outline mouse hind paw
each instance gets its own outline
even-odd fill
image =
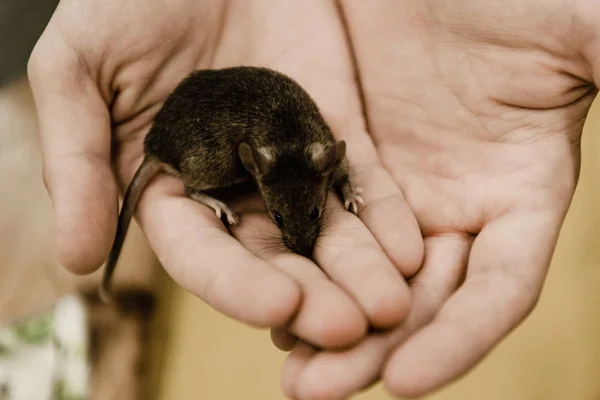
[[[213,209],[217,217],[220,219],[224,214],[229,225],[237,225],[240,221],[239,216],[231,208],[221,201],[214,198],[206,194],[193,190],[187,190],[187,195],[194,200]]]
[[[240,221],[240,219],[238,215],[227,206],[224,207],[226,208],[221,207],[222,212],[225,214],[229,225],[237,225]],[[220,214],[219,217],[220,219]]]

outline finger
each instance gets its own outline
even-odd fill
[[[388,256],[404,277],[412,277],[422,265],[424,253],[423,238],[415,216],[405,200],[402,193],[386,170],[378,164],[355,164],[353,168],[353,181],[356,186],[361,187],[364,191],[361,195],[364,201],[364,206],[359,208],[359,216]]]
[[[297,280],[302,289],[303,302],[300,310],[296,316],[286,327],[293,334],[310,343],[323,348],[340,348],[354,344],[364,337],[367,331],[368,323],[361,311],[349,297],[310,262],[306,259],[299,259],[294,255],[284,255],[271,261]]]
[[[309,357],[304,353],[297,354],[295,347],[288,357],[282,373],[282,382],[286,382],[286,394],[301,399],[343,399],[364,388],[378,378],[385,361],[392,350],[401,343],[413,332],[418,329],[431,319],[455,289],[460,279],[461,273],[465,266],[470,247],[471,239],[460,235],[446,235],[426,239],[425,243],[426,257],[423,267],[412,281],[411,288],[413,301],[410,313],[403,325],[389,333],[369,335],[365,340],[355,347],[341,352],[319,352]],[[293,368],[287,369],[287,363],[293,364]]]
[[[406,278],[414,275],[423,263],[423,241],[417,220],[404,198],[402,193],[393,179],[381,164],[377,150],[366,128],[360,101],[355,85],[335,84],[339,79],[329,80],[333,87],[322,86],[322,78],[317,88],[307,87],[315,96],[326,118],[337,138],[345,140],[347,145],[346,153],[350,169],[350,179],[353,187],[363,189],[361,196],[365,204],[359,207],[359,216],[396,267]]]
[[[332,281],[310,260],[292,253],[283,247],[267,253],[264,249],[267,245],[260,235],[275,235],[277,230],[274,224],[261,212],[251,212],[246,209],[242,216],[240,225],[231,230],[233,235],[250,250],[269,263],[278,267],[297,282],[302,291],[303,295],[301,307],[293,319],[285,327],[290,333],[313,345],[325,348],[337,348],[344,347],[354,344],[364,336],[367,330],[368,323],[360,309],[346,293]]]
[[[47,32],[37,44],[27,67],[38,115],[42,146],[44,180],[53,204],[59,260],[64,267],[78,275],[92,272],[101,266],[108,254],[116,227],[118,203],[118,190],[112,173],[110,161],[111,135],[110,119],[107,107],[95,84],[73,54],[62,42],[49,43],[52,34]]]
[[[147,188],[140,200],[138,214],[141,226],[161,263],[176,282],[186,290],[201,298],[218,311],[247,324],[260,327],[282,326],[295,315],[300,304],[301,292],[297,284],[283,272],[258,258],[228,234],[223,225],[216,217],[213,210],[183,196],[183,185],[177,179],[160,175]]]
[[[296,378],[300,373],[305,364],[317,353],[317,350],[303,342],[299,341],[294,347],[293,353],[294,357],[287,360],[283,367],[281,385],[283,391],[288,398],[296,398],[295,394]]]
[[[412,338],[392,356],[385,372],[385,383],[393,393],[405,396],[418,396],[431,391],[454,379],[472,367],[531,311],[538,297],[557,237],[560,223],[555,217],[542,213],[532,214],[514,214],[495,221],[486,226],[477,238],[472,249],[467,277],[463,286],[445,305],[433,322]]]
[[[282,386],[286,396],[300,400],[308,399],[313,400],[324,400],[347,399],[354,393],[363,389],[377,379],[382,366],[387,354],[393,348],[390,333],[371,335],[356,347],[342,352],[314,352],[306,355],[302,348],[299,352],[295,346],[286,362],[282,371]],[[397,329],[394,333],[398,336],[404,335],[405,329]]]
[[[317,243],[314,254],[319,265],[335,283],[345,290],[353,299],[367,317],[371,325],[377,328],[388,328],[396,325],[404,319],[408,312],[410,305],[410,294],[406,282],[386,255],[370,232],[356,216],[342,208],[339,200],[332,195],[329,200],[327,216],[328,222]]]
[[[271,338],[274,345],[279,349],[283,351],[289,351],[295,346],[298,341],[297,337],[290,334],[284,329],[280,328],[271,328]]]

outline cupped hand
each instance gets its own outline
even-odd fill
[[[180,0],[166,2],[136,1],[65,1],[61,3],[34,50],[29,63],[29,75],[39,116],[43,147],[44,178],[54,206],[59,259],[68,270],[84,275],[102,266],[113,241],[118,211],[118,193],[123,191],[142,159],[142,141],[162,103],[180,81],[194,69],[246,65],[267,66],[289,74],[313,95],[336,134],[347,141],[349,153],[374,167],[356,176],[355,185],[368,191],[371,205],[362,222],[332,197],[329,230],[318,243],[315,255],[320,268],[308,260],[285,251],[273,251],[267,239],[276,232],[254,197],[234,203],[241,216],[241,224],[229,233],[211,210],[183,196],[183,186],[177,179],[161,176],[149,185],[139,204],[137,218],[150,244],[168,273],[185,289],[197,295],[219,311],[254,326],[282,327],[308,342],[324,347],[347,346],[363,338],[368,325],[387,327],[397,325],[409,311],[409,291],[403,276],[413,274],[422,262],[423,245],[418,226],[391,177],[378,164],[375,148],[364,132],[358,96],[344,33],[334,4],[315,1],[299,5],[271,0],[249,2]]]
[[[390,333],[374,333],[356,347],[341,352],[319,351],[299,342],[285,364],[282,382],[286,395],[296,399],[342,399],[382,378],[392,394],[412,397],[429,393],[468,371],[532,310],[538,299],[561,227],[576,186],[580,164],[579,149],[583,123],[597,89],[592,82],[600,77],[598,32],[594,26],[600,13],[597,1],[503,1],[472,0],[456,2],[437,0],[420,1],[349,0],[341,2],[357,61],[370,135],[382,160],[417,217],[425,242],[425,262],[410,282],[413,308],[403,325]],[[374,202],[367,187],[365,194],[366,210]]]

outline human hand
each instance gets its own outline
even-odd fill
[[[333,3],[314,2],[297,5],[270,0],[250,2],[178,0],[164,4],[145,0],[80,2],[63,0],[31,56],[29,73],[41,124],[45,180],[54,205],[60,262],[73,273],[84,274],[94,271],[105,261],[114,236],[118,207],[118,191],[125,188],[142,159],[142,141],[159,107],[181,79],[194,69],[244,65],[260,65],[279,69],[297,79],[315,98],[334,131],[347,140],[349,151],[362,152],[366,161],[377,158],[368,137],[353,135],[364,124],[342,28]],[[408,288],[397,269],[409,276],[421,263],[423,246],[416,221],[389,176],[379,167],[377,174],[357,176],[356,186],[368,186],[370,198],[385,198],[363,218],[369,229],[332,198],[330,233],[319,240],[315,255],[322,271],[309,261],[287,252],[271,252],[262,237],[274,232],[263,211],[256,212],[256,198],[242,200],[234,205],[243,218],[239,227],[232,228],[233,238],[211,210],[183,196],[183,187],[178,180],[162,176],[149,185],[138,206],[138,220],[158,258],[176,282],[218,310],[241,321],[256,326],[283,326],[297,337],[325,348],[351,345],[363,337],[368,325],[387,327],[397,325],[409,310]],[[392,233],[385,232],[389,226],[397,227]]]
[[[319,351],[299,343],[288,357],[281,381],[287,396],[296,399],[342,399],[383,377],[386,387],[395,395],[411,397],[429,393],[468,371],[533,309],[541,290],[560,229],[576,185],[580,164],[579,149],[583,123],[597,90],[592,83],[600,77],[597,24],[600,6],[594,1],[483,1],[373,1],[347,0],[342,2],[363,90],[369,131],[381,158],[416,215],[425,239],[425,263],[411,280],[412,310],[402,326],[390,333],[373,334],[356,347],[342,352]],[[364,195],[367,208],[370,202],[368,187]]]

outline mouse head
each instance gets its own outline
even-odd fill
[[[331,185],[332,173],[342,161],[345,155],[346,145],[344,141],[329,144],[315,143],[302,150],[276,151],[271,148],[253,148],[243,142],[239,147],[239,156],[244,166],[254,176],[270,217],[281,230],[284,244],[295,253],[311,258],[315,242],[320,232],[329,189]]]

